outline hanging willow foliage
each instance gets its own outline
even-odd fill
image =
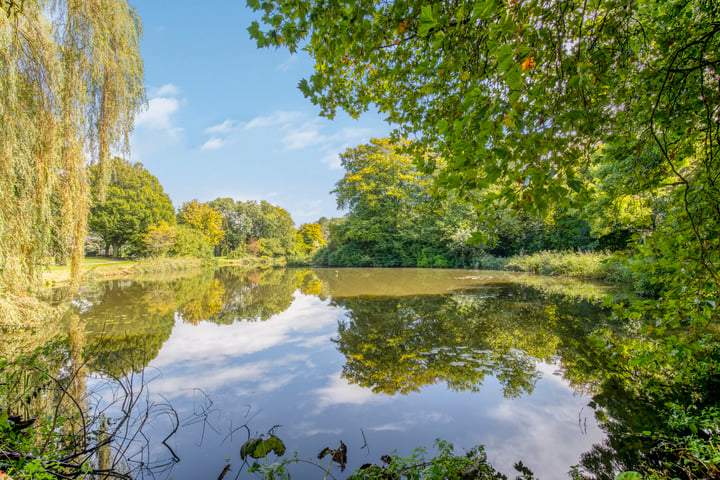
[[[52,257],[70,259],[75,284],[79,276],[89,208],[89,191],[85,168],[89,162],[97,162],[104,178],[108,177],[106,165],[111,152],[127,151],[135,115],[144,103],[143,66],[139,51],[141,28],[138,16],[125,0],[0,0],[0,299],[26,294],[37,284],[42,265]]]

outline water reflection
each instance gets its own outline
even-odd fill
[[[512,280],[519,276],[504,272],[475,275],[460,271],[346,269],[341,271],[289,269],[250,271],[227,268],[194,276],[136,282],[114,281],[100,283],[85,292],[84,299],[77,307],[89,348],[97,351],[102,365],[110,371],[142,370],[157,354],[172,332],[176,318],[198,329],[201,324],[231,325],[236,322],[265,321],[287,310],[293,304],[295,291],[330,300],[330,305],[346,311],[334,341],[346,360],[342,375],[351,383],[370,388],[373,392],[390,394],[416,392],[426,385],[443,381],[453,390],[478,391],[487,375],[498,378],[508,398],[532,392],[539,375],[535,367],[536,359],[551,361],[562,346],[586,332],[569,331],[568,326],[598,324],[601,313],[587,304],[575,302],[546,302],[536,290],[517,286]],[[254,351],[269,348],[287,340],[289,333],[276,329],[269,335],[256,332],[251,343],[239,348]],[[212,348],[229,349],[208,338],[201,328],[197,333],[199,341],[186,347],[185,354],[210,355]]]
[[[436,436],[445,436],[469,447],[480,442],[513,453],[510,464],[520,458],[536,461],[536,471],[562,475],[600,433],[578,430],[578,417],[586,401],[568,389],[568,381],[577,392],[594,393],[604,379],[596,374],[609,362],[599,348],[593,345],[589,333],[602,326],[612,327],[601,310],[585,302],[568,301],[560,296],[548,298],[534,289],[517,284],[525,276],[502,272],[474,272],[451,270],[287,269],[249,271],[227,268],[191,276],[103,282],[85,290],[73,308],[77,319],[72,331],[99,360],[87,368],[115,376],[149,367],[158,373],[151,390],[171,400],[180,414],[192,415],[198,388],[207,393],[226,417],[241,415],[248,403],[263,409],[268,427],[282,422],[286,435],[304,446],[331,442],[341,433],[344,440],[360,431],[377,435],[374,445],[390,450],[431,444]],[[236,448],[206,439],[202,451],[237,455]],[[540,451],[548,438],[568,451],[569,459]],[[184,440],[176,447],[182,458],[193,457],[192,448],[197,442]],[[189,469],[179,477],[205,476],[206,471]],[[512,446],[523,439],[525,447]],[[589,407],[582,418],[592,415]]]

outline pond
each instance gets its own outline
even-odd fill
[[[420,445],[431,450],[437,438],[452,442],[459,453],[484,444],[489,462],[514,479],[513,464],[520,460],[543,479],[561,478],[607,438],[596,419],[592,395],[596,392],[599,358],[590,333],[600,326],[613,327],[607,313],[591,302],[551,293],[558,280],[504,272],[402,269],[280,269],[257,271],[223,268],[213,272],[187,273],[173,277],[99,282],[83,289],[60,331],[69,332],[70,348],[85,351],[85,385],[92,408],[104,408],[108,418],[118,414],[117,389],[106,387],[108,378],[124,379],[144,405],[147,443],[128,462],[140,473],[177,479],[217,478],[226,465],[232,465],[228,478],[251,476],[241,466],[240,447],[249,437],[271,431],[302,459],[314,459],[323,448],[347,445],[348,469],[343,473],[335,466],[329,471],[339,479],[364,463],[379,463],[382,455],[395,451],[404,456]],[[306,463],[292,467],[293,478],[322,478],[323,472]],[[579,288],[591,299],[603,288],[586,283]]]

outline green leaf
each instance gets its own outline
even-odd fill
[[[502,72],[507,72],[512,65],[514,61],[514,57],[512,48],[507,44],[503,44],[498,51],[498,69]]]
[[[260,31],[259,23],[257,21],[253,21],[249,27],[248,26],[247,30],[249,33],[251,38],[258,40],[260,39],[262,35]]]
[[[242,459],[245,460],[248,455],[252,456],[251,453],[255,451],[258,445],[262,444],[262,438],[252,438],[245,442],[241,447],[240,454]],[[257,456],[253,458],[258,458]]]
[[[241,457],[244,461],[247,456],[257,459],[264,458],[271,452],[273,452],[278,456],[282,456],[286,450],[284,443],[279,438],[274,435],[269,436],[266,440],[261,437],[251,438],[242,445],[240,452]]]
[[[617,475],[616,474],[615,480],[642,480],[642,476],[640,473],[632,471],[626,471],[628,472],[623,472]]]
[[[476,2],[473,9],[472,18],[475,19],[485,19],[489,18],[492,14],[494,10],[495,6],[495,0],[485,0]]]
[[[431,6],[425,5],[421,8],[420,23],[418,30],[418,35],[421,37],[426,37],[432,28],[433,29],[436,25],[436,21],[433,15]]]
[[[515,68],[510,68],[507,72],[505,77],[508,85],[511,89],[518,90],[523,88],[523,82],[519,67],[515,66]]]
[[[567,182],[568,186],[574,191],[576,192],[580,192],[581,191],[583,186],[582,182],[576,179],[568,179]]]
[[[421,7],[420,24],[426,23],[435,24],[435,19],[432,12],[432,5],[424,5]]]

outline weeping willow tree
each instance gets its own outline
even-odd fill
[[[23,297],[37,285],[43,265],[52,257],[70,259],[74,284],[79,279],[89,206],[89,192],[86,168],[89,162],[97,163],[101,178],[108,178],[107,166],[109,156],[119,151],[127,152],[135,115],[144,103],[143,65],[139,50],[141,27],[136,11],[124,0],[0,0],[0,168],[0,301],[7,305]]]

